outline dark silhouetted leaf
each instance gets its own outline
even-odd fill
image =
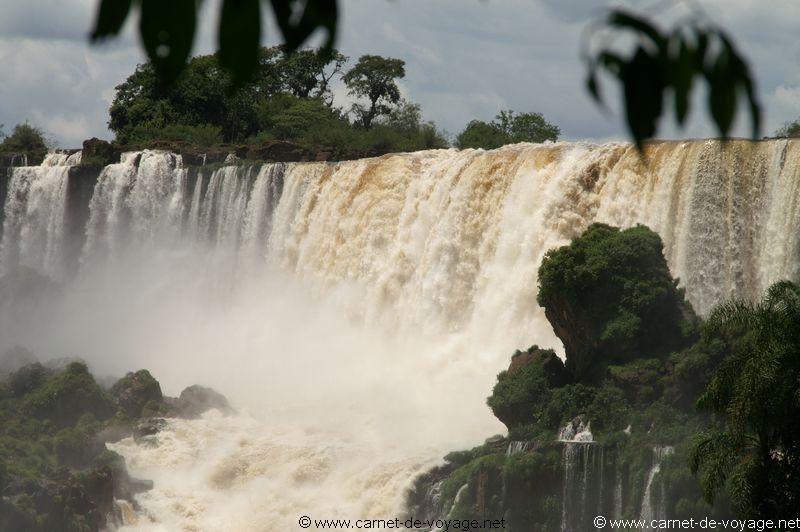
[[[184,67],[191,51],[196,25],[196,5],[195,0],[141,0],[141,13],[140,30],[145,49],[160,79],[164,84],[169,85],[174,82]]]
[[[602,104],[603,101],[600,92],[595,72],[591,71],[586,80],[586,85],[587,89],[592,96],[595,101]]]
[[[730,130],[736,112],[736,86],[730,72],[730,56],[727,49],[723,49],[719,54],[709,74],[709,107],[713,119],[721,135],[725,138]]]
[[[728,52],[731,77],[737,85],[741,86],[747,98],[751,117],[752,131],[752,135],[755,139],[760,135],[761,123],[761,111],[752,77],[747,64],[741,56],[737,52],[733,43],[725,32],[719,31],[719,38]]]
[[[656,28],[642,18],[628,12],[620,10],[615,10],[609,16],[609,25],[616,26],[620,28],[636,31],[648,37],[656,47],[662,50],[666,47],[667,41]]]
[[[656,131],[657,121],[662,112],[664,84],[661,77],[658,59],[652,56],[643,48],[639,47],[629,62],[625,65],[621,78],[623,82],[627,122],[630,131],[637,146],[641,150],[644,140],[652,137]]]
[[[232,73],[234,87],[238,87],[251,80],[258,65],[261,36],[261,16],[259,0],[224,0],[221,13],[219,32],[219,60],[221,65]]]
[[[689,98],[695,73],[696,60],[694,51],[689,43],[685,39],[680,39],[678,43],[678,52],[672,70],[672,86],[675,99],[675,114],[678,124],[683,125],[688,114],[690,103]]]
[[[302,13],[298,18],[293,12],[292,6],[298,4],[285,0],[271,0],[272,7],[279,27],[283,35],[285,44],[290,52],[300,47],[307,38],[317,29],[324,29],[328,33],[323,48],[331,49],[335,41],[338,18],[338,11],[337,0],[308,0]]]
[[[95,25],[90,37],[92,41],[100,40],[118,34],[124,24],[130,10],[132,2],[131,0],[102,0],[99,5],[97,13]]]

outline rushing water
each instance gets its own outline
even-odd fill
[[[471,445],[500,428],[483,404],[493,379],[515,348],[559,345],[536,302],[538,266],[546,250],[564,244],[596,220],[624,227],[643,222],[661,234],[670,267],[700,313],[729,296],[755,297],[775,279],[798,278],[798,223],[800,219],[800,141],[752,142],[703,141],[659,143],[650,146],[644,160],[627,144],[579,144],[513,145],[491,152],[442,150],[339,163],[268,164],[187,169],[178,155],[153,151],[130,153],[101,171],[88,203],[77,265],[64,252],[63,218],[78,215],[67,210],[71,160],[51,155],[43,166],[11,169],[0,253],[0,273],[25,265],[63,282],[63,293],[34,315],[0,321],[0,346],[26,344],[44,355],[80,354],[102,373],[149,367],[171,394],[197,381],[228,394],[242,413],[235,417],[173,422],[154,447],[119,443],[134,473],[155,479],[156,489],[140,497],[144,511],[135,527],[169,530],[287,530],[300,515],[335,518],[394,517],[411,477],[454,447]],[[586,464],[598,461],[592,443],[565,444],[576,468],[566,473],[583,479]]]

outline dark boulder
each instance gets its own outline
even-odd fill
[[[81,166],[103,167],[107,165],[119,162],[121,153],[120,147],[107,141],[96,138],[84,140],[82,149],[81,162]]]
[[[148,436],[151,436],[156,434],[165,428],[167,424],[166,420],[162,418],[147,418],[149,419],[144,419],[137,422],[133,429],[133,436],[136,441],[138,441]]]
[[[541,349],[534,345],[526,351],[517,351],[513,356],[507,373],[511,374],[531,364],[538,364],[543,370],[551,387],[561,387],[572,382],[572,376],[566,368],[564,363],[556,354],[553,350],[545,349]]]
[[[548,399],[552,389],[561,387],[571,382],[572,377],[554,351],[542,349],[534,345],[525,352],[516,352],[513,356],[509,369],[500,373],[491,396],[487,399],[487,403],[496,417],[510,429],[537,422],[544,415],[542,410]]]
[[[212,389],[197,385],[192,385],[183,390],[177,399],[172,399],[169,403],[170,409],[170,413],[178,417],[191,419],[198,417],[208,410],[216,409],[225,414],[232,414],[234,411],[225,397]]]

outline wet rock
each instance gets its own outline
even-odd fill
[[[121,151],[120,147],[107,141],[96,138],[84,140],[81,159],[81,166],[87,166],[100,167],[119,162]]]
[[[145,437],[155,435],[167,426],[166,420],[162,418],[149,418],[147,419],[141,420],[133,427],[133,436],[136,441],[138,441]]]
[[[197,385],[193,385],[188,387],[181,392],[179,398],[169,401],[170,411],[174,416],[191,419],[198,417],[208,410],[216,409],[225,414],[232,414],[234,411],[225,397],[212,389]]]

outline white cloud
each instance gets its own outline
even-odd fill
[[[585,22],[604,4],[591,0],[402,0],[343,0],[339,47],[354,60],[362,54],[373,53],[402,58],[407,62],[407,77],[403,82],[404,94],[421,105],[425,116],[451,132],[458,132],[471,118],[490,119],[502,108],[538,111],[560,126],[566,137],[604,139],[626,135],[620,113],[611,118],[601,113],[585,94],[578,44]],[[143,58],[134,30],[135,18],[130,20],[122,38],[100,47],[89,47],[85,37],[94,17],[95,0],[30,0],[5,6],[0,28],[0,122],[9,127],[26,118],[40,122],[65,145],[76,146],[87,136],[111,137],[105,126],[114,86],[120,83]],[[701,2],[711,17],[729,30],[751,61],[765,105],[767,132],[800,113],[800,103],[796,96],[800,82],[800,45],[795,37],[796,21],[800,19],[800,5],[794,0],[776,0],[767,11],[758,0],[706,0]],[[218,0],[205,1],[195,50],[200,54],[214,50]],[[680,132],[667,122],[667,133],[677,136],[714,134],[700,99],[688,130]],[[277,31],[266,14],[265,45],[277,43]],[[348,107],[346,93],[340,85],[335,91],[338,105]],[[618,101],[616,88],[608,85],[608,101]],[[628,4],[641,5],[643,0],[628,0]]]

